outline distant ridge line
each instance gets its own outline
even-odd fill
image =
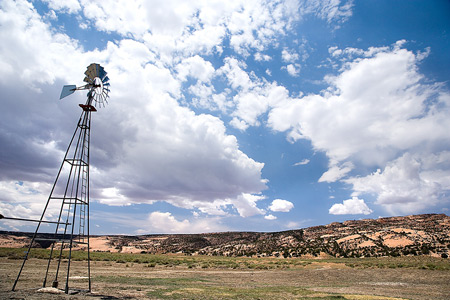
[[[450,217],[444,214],[422,214],[416,215],[389,217],[374,219],[350,220],[305,228],[275,232],[222,232],[195,234],[166,234],[126,235],[111,235],[91,236],[91,247],[93,251],[164,254],[165,253],[181,253],[189,255],[248,256],[257,257],[300,257],[304,256],[313,257],[371,257],[386,256],[427,255],[446,258],[450,255]],[[0,247],[21,247],[17,240],[25,241],[24,237],[29,237],[31,233],[0,231]],[[36,246],[49,247],[43,244]],[[84,248],[80,244],[79,249]]]

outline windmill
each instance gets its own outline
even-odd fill
[[[45,206],[35,231],[12,289],[14,291],[21,275],[33,245],[37,242],[51,246],[45,274],[42,287],[46,287],[48,280],[52,280],[52,287],[57,288],[60,278],[65,278],[65,293],[69,293],[69,285],[71,261],[74,248],[87,248],[87,272],[88,288],[91,292],[89,230],[89,165],[90,141],[91,113],[97,111],[96,107],[104,107],[109,96],[109,79],[103,67],[93,62],[87,68],[84,79],[85,85],[78,87],[74,85],[64,85],[59,99],[61,99],[79,90],[88,90],[86,104],[78,104],[82,109],[81,115],[64,157]],[[59,216],[56,222],[47,220],[49,215],[48,209],[50,205],[59,205]],[[48,234],[39,233],[42,223],[46,226],[53,226],[54,233]]]

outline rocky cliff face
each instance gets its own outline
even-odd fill
[[[450,250],[450,217],[443,214],[428,214],[402,217],[396,217],[351,221],[282,232],[269,233],[247,232],[231,232],[202,234],[170,235],[112,236],[101,236],[91,237],[91,251],[132,252],[159,253],[182,253],[196,255],[253,256],[299,257],[304,256],[317,256],[330,255],[336,257],[361,257],[384,256],[417,255],[429,255],[448,258]],[[19,239],[17,234],[13,237],[3,232],[3,241],[8,240]],[[20,241],[25,242],[22,237]]]

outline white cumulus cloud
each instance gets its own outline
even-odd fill
[[[343,166],[338,166],[336,162],[331,162],[328,171],[324,172],[320,178],[319,178],[318,182],[335,182],[344,177],[353,169],[353,166],[351,162],[346,162],[341,165]]]
[[[42,1],[47,3],[51,9],[67,11],[69,13],[74,13],[78,12],[81,8],[80,4],[78,0],[44,0]]]
[[[179,220],[169,212],[164,212],[156,211],[149,214],[146,222],[139,221],[139,226],[141,227],[136,233],[140,234],[157,233],[189,233],[193,234],[198,233],[206,233],[211,232],[222,231],[227,228],[219,224],[219,220],[214,218],[212,219],[207,218],[197,219],[190,220],[186,219]]]
[[[445,190],[449,189],[450,179],[448,174],[449,166],[448,160],[450,152],[447,151],[438,155],[425,156],[413,155],[407,153],[390,163],[384,168],[364,177],[349,178],[346,182],[352,184],[355,195],[370,194],[376,195],[376,204],[379,204],[392,214],[407,214],[416,212],[418,210],[435,205],[438,202]]]
[[[276,220],[277,218],[277,217],[271,214],[270,214],[263,217],[267,220]]]
[[[299,59],[299,55],[295,51],[284,48],[282,51],[282,59],[284,62],[291,63],[295,62]]]
[[[372,213],[372,211],[366,204],[363,199],[359,199],[358,197],[352,197],[352,199],[344,200],[343,203],[337,203],[332,206],[329,210],[329,213],[335,215],[357,214],[362,214],[367,215]]]
[[[269,207],[269,210],[276,212],[288,212],[292,209],[294,208],[294,204],[291,202],[286,200],[280,199],[274,199]]]
[[[256,202],[265,198],[265,196],[256,195],[248,194],[245,193],[238,197],[234,200],[232,200],[232,203],[236,208],[238,212],[241,217],[248,217],[256,215],[260,215],[264,214],[264,210],[261,209],[257,207],[257,203]]]
[[[286,69],[290,76],[297,77],[299,75],[300,71],[300,65],[298,64],[290,64],[286,66]]]

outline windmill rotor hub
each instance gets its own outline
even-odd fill
[[[94,83],[93,86],[95,94],[101,94],[103,90],[103,83],[99,77],[95,77],[94,79]]]

